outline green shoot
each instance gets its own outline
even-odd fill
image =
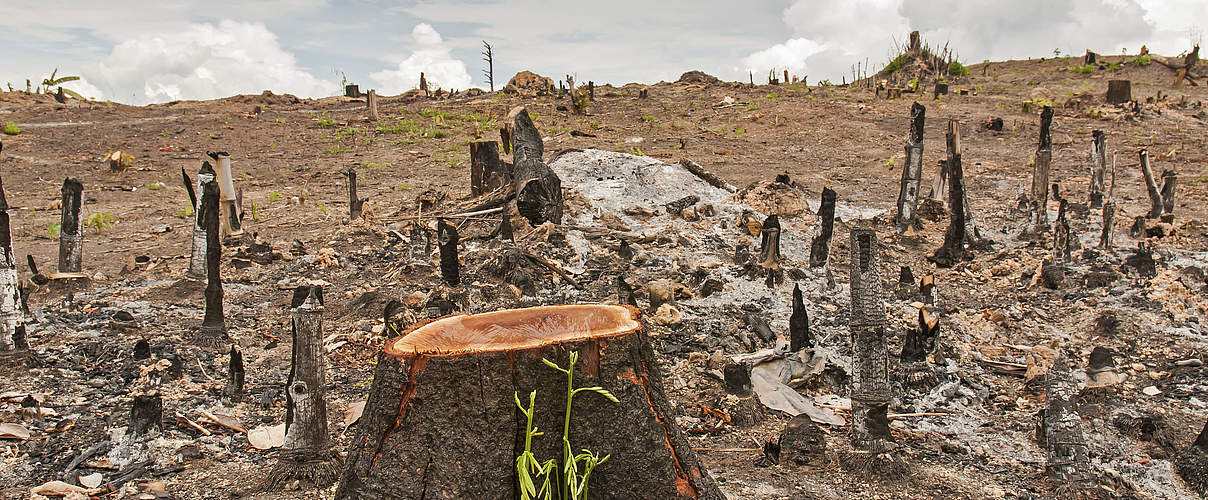
[[[6,135],[14,136],[20,134],[22,131],[14,121],[8,121],[4,126],[2,132]]]
[[[111,226],[115,219],[112,215],[106,212],[97,212],[89,215],[89,217],[84,221],[84,226],[92,228],[98,233]]]

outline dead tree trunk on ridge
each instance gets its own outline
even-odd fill
[[[722,499],[721,493],[676,424],[649,338],[642,332],[635,308],[622,305],[591,304],[550,306],[454,316],[413,326],[404,336],[390,341],[378,357],[369,398],[348,455],[348,463],[336,492],[335,499],[419,498],[437,491],[442,498],[517,499],[516,458],[525,450],[527,416],[516,408],[518,399],[527,408],[530,394],[536,392],[532,424],[545,435],[532,438],[530,450],[538,460],[556,459],[560,471],[563,441],[557,438],[567,423],[572,449],[612,455],[589,476],[591,498]],[[573,412],[567,417],[568,374],[543,364],[543,358],[572,371],[574,387],[598,386],[614,395],[616,403],[590,391],[574,397]]]

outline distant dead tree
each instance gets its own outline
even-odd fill
[[[495,92],[493,77],[493,50],[491,45],[484,40],[482,42],[485,49],[482,53],[483,59],[488,65],[487,69],[483,70],[484,75],[487,77],[491,92]]]

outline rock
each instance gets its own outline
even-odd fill
[[[788,423],[779,438],[780,454],[780,463],[786,465],[816,465],[824,460],[826,452],[826,436],[807,414],[801,414],[792,418]]]
[[[1045,287],[1051,289],[1058,289],[1064,280],[1065,278],[1065,271],[1062,267],[1050,262],[1045,262],[1042,267],[1041,275],[1042,281]]]
[[[681,76],[677,81],[677,83],[696,83],[715,84],[720,83],[720,79],[698,70],[692,70],[684,73]]]
[[[534,96],[546,92],[555,87],[553,80],[529,71],[522,71],[514,75],[505,86],[503,90],[505,93]]]
[[[1155,386],[1148,386],[1142,389],[1142,393],[1148,396],[1156,396],[1162,394],[1162,391]]]

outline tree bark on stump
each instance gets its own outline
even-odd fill
[[[458,251],[459,236],[456,228],[448,224],[444,219],[439,219],[437,229],[439,252],[439,262],[442,279],[449,286],[458,286],[460,282]]]
[[[1102,226],[1102,230],[1098,246],[1102,249],[1111,249],[1113,245],[1115,222],[1115,218],[1117,210],[1116,203],[1112,199],[1103,205]]]
[[[1045,106],[1041,114],[1040,135],[1039,144],[1034,163],[1033,170],[1031,196],[1031,205],[1033,229],[1037,234],[1049,229],[1047,206],[1049,197],[1049,182],[1052,151],[1051,126],[1053,111],[1051,107]]]
[[[818,231],[811,243],[811,249],[809,267],[814,268],[825,266],[828,260],[833,232],[836,199],[838,193],[824,186],[818,215],[819,221]]]
[[[324,306],[322,288],[318,286],[299,286],[294,292],[291,302],[292,360],[286,388],[286,435],[280,456],[266,484],[266,489],[278,489],[296,479],[324,489],[338,477],[338,464],[331,451],[327,426],[326,387],[326,357],[323,345],[323,314]]]
[[[25,332],[25,316],[22,304],[20,282],[15,255],[12,248],[9,209],[4,191],[2,178],[0,178],[0,254],[0,293],[0,357],[5,357],[24,354],[28,349]]]
[[[1131,92],[1131,81],[1127,80],[1109,80],[1106,96],[1107,103],[1115,105],[1126,103],[1132,101]]]
[[[611,456],[590,474],[591,498],[723,499],[712,478],[700,464],[674,420],[649,340],[636,320],[637,310],[627,306],[586,304],[499,311],[473,316],[452,316],[414,326],[403,337],[391,341],[378,357],[372,388],[335,497],[339,499],[366,498],[449,498],[510,499],[519,497],[516,460],[525,447],[526,417],[517,410],[516,400],[536,390],[533,424],[546,435],[533,438],[531,451],[540,461],[561,456],[562,443],[556,436],[567,421],[573,450],[586,449]],[[573,351],[583,359],[575,369],[577,386],[598,385],[614,394],[616,403],[590,392],[576,396],[571,417],[565,421],[567,376],[542,363],[544,357],[565,368]]]
[[[205,302],[205,314],[201,328],[201,332],[207,337],[225,337],[225,322],[223,308],[223,293],[220,272],[221,251],[219,209],[219,187],[217,181],[210,181],[203,185],[201,207],[203,223],[206,229],[206,265],[207,285],[204,292]]]
[[[951,267],[960,261],[971,259],[970,253],[965,247],[965,243],[969,241],[965,192],[963,181],[963,169],[959,144],[959,136],[955,134],[958,127],[955,120],[951,120],[949,124],[947,169],[949,174],[948,184],[949,190],[949,203],[950,223],[945,233],[945,240],[943,246],[934,253],[929,259],[940,267]]]
[[[367,104],[369,119],[375,122],[380,120],[380,116],[378,110],[378,100],[376,90],[370,89],[367,94]]]
[[[1163,182],[1160,190],[1163,206],[1163,213],[1160,220],[1165,223],[1173,223],[1174,218],[1173,213],[1175,197],[1175,189],[1177,181],[1177,174],[1172,170],[1164,170],[1161,177]]]
[[[1087,470],[1089,466],[1088,450],[1081,427],[1081,421],[1074,400],[1078,392],[1078,385],[1071,375],[1066,354],[1062,350],[1046,374],[1046,406],[1044,416],[1044,436],[1047,453],[1047,474],[1050,479],[1063,487],[1077,487],[1085,484],[1090,478]]]
[[[349,194],[350,222],[361,217],[364,203],[368,200],[368,197],[364,198],[358,198],[357,191],[357,174],[354,167],[349,167],[345,173],[349,182]]]
[[[912,105],[911,114],[911,126],[908,140],[905,147],[906,160],[903,166],[901,183],[897,205],[897,213],[895,219],[895,227],[898,234],[905,234],[913,228],[919,225],[916,212],[919,186],[921,181],[923,153],[923,134],[925,118],[925,107],[917,102]]]
[[[188,181],[188,177],[182,169],[193,205],[194,215],[193,235],[189,266],[185,277],[201,280],[206,279],[206,264],[207,236],[201,203]],[[211,164],[203,161],[202,166],[198,174],[196,193],[202,193],[206,184],[216,181],[216,175]]]
[[[1092,162],[1091,171],[1091,180],[1089,190],[1089,194],[1090,208],[1098,208],[1102,206],[1104,196],[1106,177],[1106,138],[1103,130],[1095,130],[1092,132],[1091,153],[1091,158]]]
[[[852,229],[850,236],[850,264],[851,328],[854,372],[851,395],[852,415],[851,439],[853,448],[875,452],[884,451],[891,439],[888,420],[888,407],[891,396],[888,375],[888,350],[886,342],[886,321],[880,267],[879,242],[873,229]]]
[[[1208,496],[1208,422],[1195,440],[1188,448],[1179,453],[1174,460],[1175,468],[1188,487],[1202,496]]]
[[[500,159],[497,141],[479,141],[470,143],[471,171],[471,195],[478,196],[489,193],[503,186],[510,186],[512,182],[512,173],[509,165]]]
[[[1150,211],[1147,213],[1146,218],[1153,219],[1159,218],[1163,210],[1163,200],[1151,168],[1147,150],[1141,149],[1139,152],[1140,166],[1146,186],[1151,205]]]
[[[81,217],[82,197],[83,185],[78,179],[68,178],[63,183],[62,190],[59,258],[58,267],[59,272],[66,273],[76,273],[81,272],[82,265],[83,237],[83,230]]]

